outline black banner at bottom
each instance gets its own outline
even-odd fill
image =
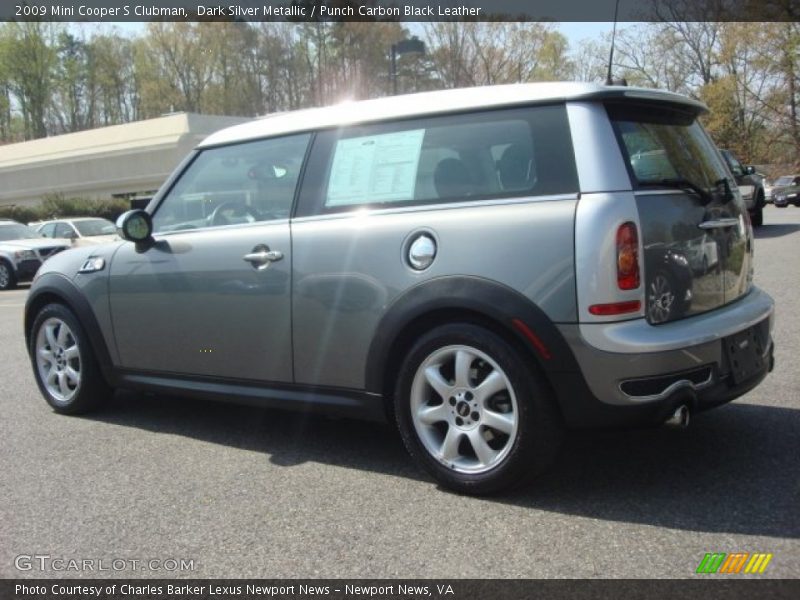
[[[495,599],[529,600],[541,598],[573,600],[607,598],[611,600],[668,598],[673,599],[702,597],[706,600],[717,598],[732,600],[757,597],[765,599],[800,599],[800,580],[770,580],[723,578],[711,578],[701,575],[696,579],[674,580],[366,580],[248,580],[242,579],[220,580],[142,580],[80,579],[0,580],[0,598],[18,600],[26,599],[63,600],[129,600],[134,599],[157,600],[252,600],[277,599],[376,600],[393,599],[438,600]]]

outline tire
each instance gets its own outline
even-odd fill
[[[501,337],[488,329],[467,323],[454,323],[435,328],[420,338],[408,353],[399,371],[394,396],[394,408],[398,427],[406,447],[413,458],[442,485],[460,493],[480,495],[493,493],[526,483],[549,466],[556,457],[562,437],[561,420],[551,393],[543,378],[517,350]]]
[[[4,260],[0,260],[0,291],[10,290],[16,288],[16,277],[13,269],[9,263]]]
[[[751,219],[751,222],[754,227],[763,226],[763,207],[760,207],[754,214]]]
[[[110,396],[112,391],[103,378],[87,335],[73,312],[63,304],[48,304],[37,314],[31,331],[29,352],[37,385],[45,399],[55,412],[70,415],[86,413],[96,408]]]

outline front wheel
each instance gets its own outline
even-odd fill
[[[525,357],[504,339],[488,329],[465,323],[440,326],[426,334],[415,344],[402,365],[395,392],[395,412],[399,429],[409,453],[443,485],[462,493],[487,494],[527,482],[551,463],[560,445],[561,431],[560,419],[547,385]]]
[[[101,404],[112,392],[103,378],[87,336],[77,319],[70,309],[60,304],[51,304],[44,307],[36,316],[30,338],[30,352],[35,379],[44,398],[56,412],[64,414],[78,414],[87,412]]]
[[[751,220],[753,227],[763,226],[763,207],[759,207],[756,212],[752,215]]]

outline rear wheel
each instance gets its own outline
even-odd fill
[[[560,420],[548,387],[511,345],[492,331],[470,324],[450,324],[433,329],[416,343],[402,365],[395,392],[395,412],[402,437],[411,455],[443,485],[462,493],[483,494],[495,492],[526,482],[551,463],[558,450],[561,434]]]
[[[4,260],[0,260],[0,291],[15,289],[16,285],[16,279],[12,267]]]
[[[112,393],[103,378],[85,332],[71,310],[60,304],[51,304],[44,307],[38,314],[34,322],[30,342],[30,351],[35,379],[45,399],[55,411],[64,414],[75,414],[84,413],[97,407]]]

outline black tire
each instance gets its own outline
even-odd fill
[[[752,215],[751,222],[754,227],[758,227],[763,225],[763,207],[761,207]]]
[[[548,385],[531,361],[500,336],[489,330],[469,323],[454,323],[437,327],[420,338],[408,353],[399,371],[394,394],[394,407],[397,424],[405,445],[412,457],[442,485],[460,493],[479,495],[494,493],[527,483],[549,466],[557,455],[563,435],[561,419]],[[498,454],[498,460],[482,472],[465,472],[430,453],[421,439],[412,416],[412,387],[418,372],[423,376],[421,367],[430,357],[454,347],[463,347],[475,350],[492,360],[510,385],[516,405],[514,415],[517,425],[513,436],[492,431],[483,421],[488,412],[483,412],[472,425],[483,438],[490,437],[490,442],[504,441],[503,448]],[[472,448],[468,435],[451,423],[436,423],[453,431],[460,441],[456,445],[460,450],[465,442]],[[496,369],[477,356],[468,373],[476,372],[475,394],[478,386],[478,369],[483,366],[493,373]],[[486,403],[513,396],[505,390],[486,398]],[[434,392],[438,407],[449,404],[457,409],[458,405]],[[453,414],[447,418],[458,420],[456,413],[445,406],[445,411]],[[442,404],[438,406],[438,397],[442,397]],[[452,385],[457,381],[454,374]]]
[[[13,268],[6,260],[0,260],[0,291],[11,290],[15,288],[17,283]]]
[[[98,407],[112,394],[112,390],[107,384],[102,375],[88,337],[74,313],[64,305],[55,303],[44,306],[36,316],[31,330],[29,351],[35,379],[42,395],[55,412],[72,415],[86,413]],[[59,322],[66,325],[65,340],[64,346],[73,342],[70,347],[76,347],[78,362],[73,358],[67,358],[68,354],[62,353],[61,365],[65,367],[78,367],[79,379],[74,386],[67,385],[70,393],[63,398],[56,397],[43,379],[43,374],[49,364],[53,368],[53,361],[41,358],[37,352],[43,347],[38,341],[41,333],[43,337],[44,350],[53,348],[46,342],[48,333],[42,331],[44,326],[54,326],[53,335],[61,332],[60,325],[53,325]],[[56,352],[51,352],[51,356],[55,356]]]

